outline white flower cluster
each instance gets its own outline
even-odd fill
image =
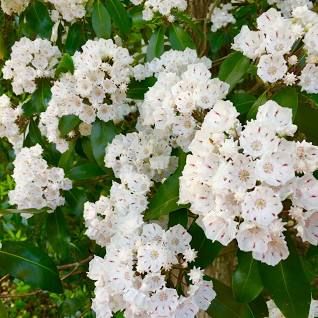
[[[28,5],[30,1],[31,0],[1,0],[1,8],[7,15],[11,15],[15,13],[19,14],[25,10],[25,9]]]
[[[21,105],[13,109],[9,96],[5,95],[0,96],[0,138],[6,137],[13,146],[17,153],[22,147],[23,141],[23,134],[20,133],[20,129],[16,122],[17,122],[22,113]]]
[[[275,265],[281,260],[286,259],[289,253],[283,233],[286,225],[280,216],[288,217],[294,221],[299,234],[303,240],[318,245],[318,182],[312,174],[318,167],[318,147],[306,142],[288,141],[284,136],[293,136],[297,128],[292,122],[292,110],[281,106],[270,100],[260,107],[256,118],[242,127],[237,118],[238,114],[230,101],[219,101],[205,117],[201,130],[197,132],[189,148],[193,155],[187,156],[187,162],[180,180],[180,203],[190,203],[192,212],[200,216],[199,220],[208,238],[226,245],[236,238],[239,248],[244,251],[251,251],[254,258],[271,265]],[[283,204],[286,200],[292,203],[291,208]]]
[[[312,1],[308,0],[267,0],[268,4],[272,5],[276,5],[276,6],[282,13],[285,17],[289,17],[292,15],[292,11],[298,7],[307,6],[308,8],[312,8]]]
[[[283,80],[286,85],[294,85],[299,79],[299,84],[303,89],[309,93],[318,93],[318,57],[318,52],[317,48],[318,42],[318,14],[313,11],[309,10],[307,6],[294,8],[292,18],[283,18],[280,12],[272,8],[258,17],[257,21],[258,31],[251,31],[247,25],[243,26],[239,34],[234,38],[234,42],[232,48],[243,53],[244,55],[253,60],[258,59],[257,74],[263,81],[272,83]],[[303,40],[304,48],[307,53],[307,63],[299,76],[297,75],[298,57],[292,54],[293,47],[297,40]]]
[[[54,210],[59,206],[63,205],[65,201],[59,192],[62,190],[70,190],[72,186],[71,180],[65,178],[63,169],[54,167],[49,168],[47,162],[42,158],[43,148],[38,144],[30,148],[23,148],[17,155],[13,163],[14,167],[13,177],[16,184],[15,189],[9,192],[9,200],[11,204],[16,205],[18,209],[38,209],[47,208]]]
[[[112,318],[112,312],[123,311],[126,318],[142,317],[165,318],[175,317],[180,318],[194,318],[200,309],[206,310],[215,296],[212,282],[203,280],[203,273],[200,269],[194,268],[188,273],[192,282],[184,292],[186,296],[179,296],[175,288],[166,286],[166,277],[183,287],[186,282],[184,276],[179,276],[180,272],[184,273],[189,271],[187,267],[187,261],[192,262],[196,256],[196,252],[190,248],[191,235],[179,224],[166,231],[156,224],[145,224],[138,235],[114,236],[107,248],[107,253],[104,258],[96,257],[90,263],[88,276],[95,281],[95,296],[92,306],[97,318]]]
[[[219,7],[214,8],[211,17],[211,21],[212,23],[211,28],[212,32],[215,32],[220,29],[227,26],[228,24],[232,24],[236,22],[235,18],[231,12],[234,8],[231,3],[226,3],[228,4],[223,4]]]
[[[15,94],[19,95],[25,92],[32,93],[36,90],[36,85],[35,80],[39,78],[50,78],[54,76],[54,68],[57,64],[61,54],[58,47],[52,45],[48,40],[40,39],[38,38],[33,41],[25,37],[23,37],[12,46],[12,50],[10,60],[7,60],[2,70],[3,72],[3,78],[12,80],[12,87]]]
[[[267,305],[269,313],[269,316],[265,318],[285,318],[285,317],[280,310],[276,305],[273,300],[269,300],[268,302],[267,300]],[[310,306],[310,310],[309,314],[307,318],[314,318],[318,317],[318,300],[316,300],[312,299]]]
[[[166,16],[170,22],[174,22],[173,10],[184,11],[187,9],[187,1],[185,0],[130,0],[134,5],[138,5],[143,4],[144,6],[143,15],[143,19],[147,21],[151,20],[157,12],[163,16]]]
[[[86,13],[85,7],[88,1],[89,0],[49,0],[47,1],[54,5],[55,9],[60,13],[64,21],[71,22],[71,23],[79,19],[84,17]]]
[[[139,129],[143,129],[153,127],[160,132],[167,135],[174,146],[179,146],[186,151],[193,138],[199,122],[194,117],[194,112],[204,113],[212,108],[216,102],[224,98],[228,92],[229,86],[228,84],[216,78],[211,79],[211,74],[207,65],[202,63],[188,65],[186,71],[181,74],[163,72],[158,75],[158,79],[154,86],[145,94],[144,102],[138,106],[140,115],[139,120]]]
[[[127,103],[126,94],[127,86],[130,80],[132,58],[131,58],[127,49],[119,47],[110,40],[99,39],[94,41],[90,40],[83,46],[81,52],[76,52],[73,57],[75,69],[74,74],[66,73],[56,82],[52,88],[52,97],[49,103],[47,110],[41,114],[40,127],[42,133],[47,137],[50,142],[56,143],[58,151],[65,152],[68,148],[68,143],[65,139],[61,138],[58,127],[59,119],[63,116],[72,114],[78,116],[83,123],[91,124],[95,121],[96,117],[106,122],[110,120],[117,122],[123,119],[132,109]]]
[[[161,73],[174,73],[179,76],[187,70],[188,65],[193,64],[203,63],[207,68],[211,68],[213,62],[208,58],[204,56],[204,57],[199,58],[196,51],[187,47],[184,51],[171,50],[164,52],[159,58],[155,58],[150,62],[145,63],[147,64],[139,64],[133,68],[134,78],[139,81],[152,76],[158,77]]]

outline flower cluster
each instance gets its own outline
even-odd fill
[[[52,88],[52,97],[49,103],[47,110],[41,114],[40,128],[42,133],[47,137],[50,142],[56,143],[58,151],[65,152],[68,148],[68,142],[60,136],[58,127],[59,119],[66,115],[77,115],[83,123],[91,124],[95,121],[96,117],[106,122],[110,120],[117,122],[121,120],[133,109],[128,105],[126,97],[127,86],[130,80],[130,64],[132,60],[127,49],[119,47],[110,40],[99,39],[94,41],[90,40],[83,46],[81,52],[76,52],[73,57],[75,69],[74,74],[67,73],[61,77],[61,79],[55,82]],[[84,131],[89,133],[89,128]]]
[[[131,0],[131,1],[134,5],[138,5],[143,4],[144,6],[143,15],[143,19],[147,21],[152,20],[155,14],[158,13],[162,15],[162,16],[166,16],[170,22],[174,22],[174,18],[173,11],[176,10],[181,11],[185,11],[187,8],[187,1],[185,0]]]
[[[85,7],[88,1],[89,0],[47,0],[52,4],[53,4],[55,8],[66,22],[73,22],[79,19],[84,17],[86,12]]]
[[[180,75],[169,72],[163,72],[158,75],[158,79],[154,86],[149,89],[145,96],[144,102],[138,106],[140,115],[139,120],[140,129],[146,129],[146,127],[153,127],[169,137],[173,145],[179,146],[186,151],[193,137],[199,123],[195,118],[195,112],[199,116],[212,108],[218,100],[225,98],[229,89],[229,85],[216,78],[211,79],[211,74],[207,65],[202,63],[188,65],[186,70]]]
[[[177,225],[166,231],[160,226],[156,224],[145,224],[138,235],[115,235],[107,247],[107,255],[103,258],[95,256],[90,264],[88,276],[96,281],[95,296],[92,307],[96,313],[97,318],[111,318],[113,312],[125,310],[125,318],[138,317],[177,317],[175,318],[195,317],[199,310],[206,310],[215,296],[212,282],[203,280],[203,271],[196,268],[189,270],[187,263],[195,260],[196,252],[190,248],[191,236],[181,225]],[[166,285],[166,278],[181,286],[184,296],[179,296],[175,288]],[[192,284],[185,289],[184,285],[187,284],[184,275],[187,271]]]
[[[13,45],[10,60],[7,60],[2,70],[3,72],[3,78],[12,80],[12,88],[15,94],[19,95],[25,92],[32,93],[36,90],[36,85],[35,80],[39,78],[50,78],[54,76],[54,68],[57,64],[61,54],[58,48],[52,45],[48,40],[40,39],[36,39],[33,41],[25,37],[23,37]]]
[[[54,167],[50,168],[47,163],[42,157],[43,150],[39,144],[30,148],[23,148],[17,155],[13,163],[14,167],[13,177],[16,184],[15,189],[9,192],[9,199],[11,204],[17,205],[18,209],[37,209],[48,208],[54,211],[59,206],[63,205],[65,201],[59,192],[62,190],[70,190],[72,186],[71,180],[65,178],[63,169]]]
[[[318,28],[318,14],[304,6],[293,9],[293,17],[289,18],[283,17],[280,12],[272,8],[258,17],[257,22],[258,31],[251,31],[247,25],[243,26],[239,34],[234,38],[234,42],[232,48],[243,53],[244,55],[253,60],[258,59],[257,70],[257,74],[263,81],[272,83],[283,80],[286,85],[292,85],[298,82],[302,89],[309,93],[318,93],[318,65],[318,53],[317,49],[318,37],[317,26]],[[304,49],[307,54],[307,63],[300,74],[298,68],[298,56],[293,54],[295,44],[297,40],[302,40],[304,45]]]
[[[302,239],[316,245],[318,244],[318,182],[312,174],[318,167],[318,147],[306,142],[289,141],[284,136],[293,136],[297,128],[292,122],[292,110],[281,106],[270,100],[260,107],[256,119],[248,122],[242,127],[237,118],[238,114],[230,101],[219,101],[206,116],[202,125],[189,147],[192,154],[187,157],[187,162],[180,180],[180,203],[190,203],[192,211],[200,216],[199,220],[208,238],[226,245],[236,238],[239,248],[244,251],[251,251],[254,258],[271,265],[275,265],[290,254],[283,233],[285,229],[285,219],[292,219]]]
[[[268,4],[272,5],[276,5],[276,6],[282,13],[285,17],[289,17],[292,15],[292,11],[296,8],[299,7],[306,6],[309,8],[313,7],[312,6],[312,1],[308,0],[267,0]]]
[[[1,0],[1,8],[7,15],[11,15],[14,13],[21,14],[19,13],[23,12],[28,5],[30,1],[31,0]]]
[[[231,10],[235,7],[230,3],[226,3],[228,4],[223,4],[219,7],[214,8],[211,17],[211,21],[212,23],[211,28],[212,32],[215,32],[220,29],[227,26],[229,24],[235,23],[237,21],[231,12]]]
[[[22,113],[21,105],[13,109],[10,99],[7,95],[2,95],[0,98],[0,138],[6,137],[13,146],[17,153],[22,147],[23,141],[23,136],[20,131],[18,124],[17,126],[17,121]]]

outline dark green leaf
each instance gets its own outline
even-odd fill
[[[292,242],[288,242],[290,254],[287,260],[281,262],[274,267],[261,263],[259,267],[264,287],[268,290],[272,298],[283,314],[287,318],[308,318],[311,299],[311,294],[310,285],[306,277],[300,260],[296,250]]]
[[[2,301],[0,299],[0,317],[3,318],[8,318],[8,313],[6,308]]]
[[[237,110],[240,114],[247,114],[250,109],[255,102],[256,101],[256,97],[247,93],[234,93],[233,95],[228,98],[233,102],[233,103]]]
[[[0,251],[0,266],[2,270],[19,279],[37,288],[39,288],[53,292],[60,293],[63,291],[62,285],[59,276],[59,274],[55,265],[51,259],[40,249],[27,242],[18,242],[4,241],[2,243],[2,247]]]
[[[44,213],[48,211],[48,208],[38,209],[15,209],[9,208],[11,209],[0,209],[0,217],[1,215],[16,214],[23,214],[21,213],[30,214],[37,214]]]
[[[250,301],[249,305],[253,313],[255,318],[261,318],[268,317],[269,315],[268,308],[265,297],[262,296],[262,293],[261,295],[251,302]]]
[[[225,61],[221,64],[218,76],[221,80],[227,82],[230,86],[230,91],[232,91],[235,86],[243,79],[249,68],[250,64],[250,60],[242,54],[240,52],[236,52],[231,54],[224,60]]]
[[[29,28],[35,33],[39,35],[44,38],[50,39],[51,34],[53,25],[53,23],[50,17],[49,12],[46,5],[40,1],[35,0],[29,5],[25,11],[25,17]]]
[[[70,213],[74,214],[74,215],[78,216],[82,215],[84,207],[84,203],[89,200],[88,199],[84,189],[74,188],[69,191],[65,192],[64,196],[69,208],[70,208]]]
[[[260,95],[251,107],[247,115],[247,119],[249,120],[251,119],[255,119],[258,111],[258,108],[262,105],[267,101],[267,92],[265,91]]]
[[[69,72],[73,74],[74,70],[74,64],[71,56],[67,53],[65,53],[58,64],[54,75],[58,77],[60,74]]]
[[[169,40],[172,48],[176,50],[180,50],[182,51],[186,49],[187,48],[195,48],[195,46],[191,37],[186,31],[179,26],[177,25],[172,25],[169,29]]]
[[[145,212],[144,219],[147,220],[157,219],[161,217],[179,209],[182,207],[177,203],[179,199],[179,178],[181,174],[186,161],[186,154],[180,150],[179,161],[178,167],[174,174],[167,178],[165,182],[159,186],[158,190],[150,201],[147,211]]]
[[[35,114],[38,114],[46,110],[48,104],[50,100],[52,95],[49,81],[43,79],[39,81],[38,86],[36,90],[32,95],[31,99],[27,103],[23,104],[23,111],[27,116],[31,116]]]
[[[98,165],[91,163],[86,163],[80,165],[73,168],[67,173],[67,177],[71,179],[72,180],[84,180],[94,178],[105,174],[105,170],[104,172]]]
[[[247,303],[255,299],[262,292],[263,286],[259,273],[258,266],[258,262],[252,257],[251,253],[246,253],[239,251],[237,257],[238,255],[238,265],[232,277],[232,283],[233,293],[236,300]]]
[[[94,3],[93,7],[92,16],[92,25],[95,33],[97,37],[106,39],[110,37],[111,35],[111,18],[107,10],[100,0],[96,0]]]
[[[77,22],[73,24],[72,24],[69,29],[65,44],[65,51],[71,55],[73,55],[77,49],[78,50],[86,41],[86,33],[84,25],[82,22]]]
[[[123,5],[120,0],[107,0],[106,3],[106,7],[111,16],[112,19],[115,24],[118,28],[120,32],[124,35],[129,33],[132,25],[131,19]]]
[[[216,298],[212,301],[211,305],[207,311],[210,316],[214,318],[255,318],[251,309],[248,304],[240,303],[236,302],[232,294],[232,290],[217,280],[213,280],[214,289],[216,292]]]
[[[23,147],[31,147],[37,144],[42,144],[43,142],[42,136],[37,124],[36,123],[33,119],[31,119],[28,128],[28,133],[24,141]]]
[[[164,37],[166,29],[165,27],[161,27],[153,33],[149,41],[147,49],[147,61],[151,61],[152,60],[156,57],[160,57],[164,50]]]
[[[174,226],[178,224],[180,224],[185,228],[187,228],[188,220],[188,210],[186,209],[181,209],[170,213],[169,216],[169,221],[168,226],[169,228]]]
[[[218,242],[213,242],[206,237],[201,227],[194,222],[193,222],[190,227],[188,232],[191,234],[192,238],[191,243],[191,247],[197,251],[197,258],[195,262],[195,265],[200,267],[205,268],[210,265],[217,256],[222,249],[222,245]]]
[[[96,120],[93,125],[91,134],[90,138],[94,157],[99,166],[105,169],[105,165],[104,161],[106,146],[110,143],[111,143],[113,139],[116,135],[116,128],[112,121],[110,121],[106,123],[100,120]]]
[[[151,87],[156,83],[156,78],[154,77],[150,77],[146,79],[141,81],[137,81],[135,80],[131,81],[129,85],[128,86],[127,97],[132,99],[143,100],[145,94],[149,89]]]
[[[284,87],[277,92],[273,95],[272,100],[276,101],[279,105],[286,107],[291,108],[293,113],[293,119],[296,116],[298,108],[298,93],[296,88],[294,87]]]
[[[75,144],[76,143],[72,142],[70,143],[69,144],[69,149],[61,155],[58,166],[64,169],[65,172],[69,171],[72,167],[74,162],[75,154]]]
[[[64,137],[73,130],[80,124],[81,120],[75,115],[66,115],[60,118],[58,127],[60,132],[61,136]]]

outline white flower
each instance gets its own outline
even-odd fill
[[[292,201],[294,205],[301,207],[307,210],[313,210],[318,209],[318,180],[313,177],[311,174],[295,178],[293,183],[294,191],[292,197]]]
[[[195,304],[191,298],[187,297],[188,298],[182,298],[179,302],[179,304],[175,312],[175,318],[194,318],[198,312],[199,311],[199,307]]]
[[[317,94],[318,92],[318,66],[317,66],[313,64],[307,64],[303,69],[301,74],[299,78],[300,80],[299,85],[301,86],[302,90],[302,91],[306,91],[308,93],[312,93]]]
[[[277,54],[269,54],[265,55],[262,55],[257,66],[257,74],[262,80],[266,82],[273,83],[283,78],[288,69],[284,58],[283,55]]]
[[[176,309],[178,305],[178,295],[175,289],[169,288],[164,288],[161,290],[159,290],[154,293],[150,300],[151,302],[152,313],[155,314],[160,317],[161,316],[167,317],[171,316]]]
[[[188,249],[183,252],[183,254],[184,258],[187,263],[191,263],[192,262],[196,259],[197,255],[197,252],[193,249]]]
[[[23,12],[24,10],[28,5],[30,1],[31,0],[1,0],[1,8],[6,14],[11,15],[15,13],[19,14]]]
[[[196,285],[192,285],[190,290],[190,294],[192,297],[194,303],[202,310],[207,310],[210,305],[212,300],[216,297],[216,293],[213,289],[213,285],[212,281],[202,281],[201,284]]]
[[[220,29],[228,25],[236,22],[236,20],[233,15],[233,14],[229,12],[233,9],[233,6],[229,3],[227,4],[223,4],[219,7],[214,8],[214,9],[211,16],[211,21],[212,23],[211,28],[212,32],[215,32]]]
[[[254,158],[261,156],[266,153],[274,152],[277,150],[279,139],[275,136],[275,132],[270,128],[272,127],[265,124],[266,123],[261,123],[257,121],[251,121],[246,124],[245,128],[241,134],[240,139],[240,144],[243,149],[245,154],[250,155]]]
[[[264,226],[268,225],[277,218],[278,214],[282,211],[283,207],[279,197],[275,194],[271,188],[264,186],[257,186],[254,191],[248,192],[243,200],[242,205],[242,217],[246,220],[257,223]]]
[[[188,275],[189,275],[190,281],[191,279],[192,284],[198,284],[202,282],[204,273],[204,270],[203,270],[199,268],[193,267],[190,271]]]
[[[167,246],[171,251],[175,254],[183,253],[190,248],[191,235],[190,235],[182,225],[178,224],[170,228],[165,234],[165,238]]]
[[[291,55],[288,59],[288,64],[294,66],[292,65],[296,65],[298,62],[298,57],[295,55]]]
[[[296,152],[295,169],[296,171],[306,173],[311,173],[318,169],[318,147],[312,144],[305,141],[301,141],[303,142],[297,142],[296,145]]]

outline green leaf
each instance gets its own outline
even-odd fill
[[[187,48],[195,48],[195,46],[191,37],[186,31],[179,26],[177,25],[172,25],[169,29],[169,40],[172,48],[176,50],[180,50],[182,51],[186,49]]]
[[[59,167],[64,169],[65,172],[69,171],[72,167],[74,162],[75,154],[75,144],[74,142],[70,142],[69,145],[69,149],[61,155],[58,165]]]
[[[157,79],[154,77],[150,77],[146,79],[141,81],[132,80],[128,86],[127,97],[132,99],[143,100],[144,98],[144,96],[149,89],[151,87],[155,84]]]
[[[43,3],[39,1],[35,0],[37,1],[32,1],[32,2],[27,8],[25,11],[25,16],[28,26],[32,31],[38,35],[39,35],[44,38],[50,39],[53,25],[53,23],[50,17],[49,12],[47,6]]]
[[[250,109],[255,102],[256,101],[256,97],[247,93],[234,93],[234,94],[229,97],[229,98],[233,103],[235,107],[240,114],[247,114]]]
[[[292,108],[293,116],[294,119],[296,115],[298,108],[298,93],[296,88],[294,87],[284,87],[277,92],[273,95],[272,100],[276,101],[279,105],[290,108]]]
[[[11,209],[0,209],[0,216],[4,215],[17,214],[23,214],[21,213],[30,214],[39,214],[44,213],[48,211],[48,208],[36,209],[15,209],[9,208]]]
[[[107,0],[106,3],[106,7],[111,16],[112,19],[114,23],[118,28],[120,32],[124,35],[129,33],[131,28],[132,23],[131,19],[123,5],[120,0]]]
[[[93,125],[90,137],[93,153],[94,156],[96,161],[101,168],[105,169],[104,156],[105,158],[105,151],[108,144],[112,142],[113,139],[116,135],[116,128],[112,121],[110,121],[106,123],[100,120],[96,120]]]
[[[239,251],[237,257],[238,255],[238,266],[233,274],[232,279],[232,283],[233,293],[236,300],[247,303],[255,299],[260,294],[263,289],[263,286],[259,272],[258,266],[258,262],[252,258],[251,253],[246,253]]]
[[[262,296],[262,293],[261,295],[256,298],[256,299],[249,303],[249,307],[250,307],[253,313],[255,318],[261,318],[268,317],[269,315],[268,308],[265,297]]]
[[[84,22],[76,22],[70,26],[65,43],[65,51],[71,55],[73,55],[77,49],[78,50],[86,41],[86,34],[85,27],[83,23]]]
[[[50,82],[47,80],[42,79],[38,82],[38,86],[36,90],[32,95],[31,100],[30,100],[22,106],[24,114],[28,116],[31,116],[35,114],[40,114],[40,113],[45,111],[47,107],[52,95],[51,92]]]
[[[212,301],[211,305],[207,311],[210,316],[214,318],[255,318],[253,313],[251,309],[248,304],[240,303],[236,302],[232,294],[232,290],[228,287],[223,284],[219,281],[213,280],[214,289],[216,292],[216,298]]]
[[[74,188],[69,191],[65,192],[64,196],[68,206],[70,209],[70,213],[74,214],[74,215],[78,216],[82,215],[84,207],[84,203],[89,200],[88,199],[84,189]]]
[[[194,222],[193,222],[190,227],[188,231],[192,237],[191,243],[191,247],[197,251],[197,257],[195,261],[195,266],[202,267],[200,268],[205,268],[210,265],[217,256],[221,250],[223,246],[218,242],[213,242],[206,237],[204,232],[200,226]]]
[[[74,70],[74,64],[71,56],[67,53],[65,53],[62,57],[58,65],[57,66],[55,73],[55,75],[57,78],[60,74],[69,72],[73,74]]]
[[[186,209],[181,209],[170,213],[169,215],[169,219],[168,226],[169,228],[175,226],[175,225],[180,224],[185,228],[187,228],[188,220],[188,210]]]
[[[20,242],[4,241],[2,243],[2,247],[0,251],[0,266],[2,270],[34,287],[53,292],[61,293],[63,290],[58,271],[54,263],[49,256],[36,246],[26,242]]]
[[[61,259],[67,258],[69,251],[68,237],[68,233],[66,225],[67,224],[64,217],[63,212],[59,208],[53,213],[49,213],[46,221],[46,225],[47,241],[56,255]]]
[[[277,265],[275,267],[260,263],[260,272],[264,287],[267,289],[275,303],[286,318],[308,318],[311,299],[311,294],[310,285],[306,277],[299,257],[293,243],[289,241],[289,248],[290,254],[288,258]]]
[[[72,180],[85,180],[93,178],[100,176],[105,175],[105,171],[102,170],[97,164],[91,163],[87,163],[79,165],[73,168],[67,173],[67,177],[71,179]]]
[[[179,199],[179,178],[181,174],[186,161],[186,153],[180,150],[179,155],[179,162],[178,167],[175,173],[168,177],[164,183],[160,185],[157,191],[150,201],[147,211],[145,212],[144,219],[147,220],[158,219],[162,216],[166,215],[183,207],[177,203]]]
[[[258,111],[258,108],[262,105],[267,101],[267,92],[265,91],[260,95],[251,107],[248,113],[247,114],[247,118],[248,120],[253,119],[255,119]]]
[[[147,61],[151,61],[152,60],[156,57],[160,57],[164,50],[164,38],[166,29],[165,27],[161,27],[153,33],[149,41],[147,49]]]
[[[80,124],[81,120],[75,115],[65,115],[60,118],[58,127],[60,132],[61,136],[64,137],[73,130]]]
[[[2,301],[0,299],[0,317],[3,318],[8,318],[8,313],[6,308]]]
[[[243,79],[249,68],[250,64],[250,60],[242,54],[240,52],[236,52],[231,54],[224,60],[225,61],[221,64],[218,76],[220,80],[227,82],[230,86],[229,92],[230,91],[232,91],[235,86]]]
[[[97,37],[102,38],[108,39],[111,35],[111,18],[107,10],[100,0],[96,0],[94,3],[93,7],[92,16],[92,26]]]

